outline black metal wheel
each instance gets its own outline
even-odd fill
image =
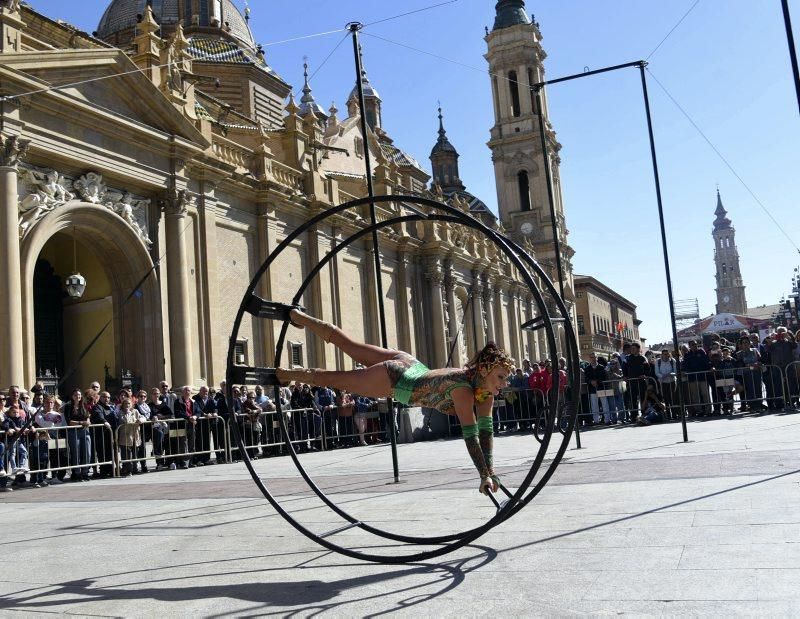
[[[243,317],[248,312],[258,317],[258,299],[255,290],[261,278],[285,249],[305,231],[328,218],[370,203],[393,203],[400,206],[396,216],[358,230],[332,248],[310,271],[296,292],[291,302],[298,303],[304,292],[321,270],[340,252],[358,240],[380,229],[415,221],[443,221],[462,225],[482,233],[506,256],[532,294],[538,314],[534,328],[544,330],[553,367],[558,367],[558,354],[554,326],[555,321],[563,324],[570,382],[578,385],[579,375],[577,342],[567,310],[542,268],[516,243],[460,210],[443,203],[420,197],[391,195],[358,199],[329,209],[315,216],[286,237],[267,258],[251,280],[235,318],[229,343],[226,378],[228,403],[232,411],[232,389],[234,384],[257,384],[262,373],[260,368],[239,366],[234,363],[234,349]],[[400,563],[420,561],[449,553],[471,542],[516,513],[535,498],[553,474],[567,447],[575,424],[575,412],[562,435],[562,440],[554,457],[534,485],[534,480],[539,473],[553,433],[558,405],[558,384],[551,389],[549,408],[539,446],[529,470],[515,492],[506,491],[509,498],[502,504],[498,503],[495,515],[478,527],[446,535],[424,537],[398,534],[365,523],[336,505],[317,485],[300,462],[291,440],[276,388],[275,399],[279,421],[287,450],[308,488],[332,511],[342,519],[344,525],[326,533],[315,533],[299,522],[285,510],[254,469],[236,423],[231,424],[232,432],[246,466],[263,495],[278,513],[297,530],[325,548],[357,559],[385,563]],[[326,538],[354,527],[382,539],[433,548],[401,555],[376,554],[345,547]],[[276,344],[275,365],[279,366],[284,347],[288,324],[284,323]],[[552,317],[546,306],[544,293],[550,298],[558,314]],[[543,291],[537,286],[535,277],[542,282]],[[419,210],[419,206],[429,209],[427,213]]]

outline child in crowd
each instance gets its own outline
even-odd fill
[[[132,400],[126,397],[120,402],[118,417],[120,423],[117,435],[121,453],[122,465],[121,473],[123,477],[129,476],[135,467],[134,459],[136,458],[138,448],[141,444],[141,435],[140,431],[141,419],[139,411],[133,407]]]

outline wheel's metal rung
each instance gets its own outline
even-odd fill
[[[363,524],[360,520],[356,522],[352,523],[337,528],[322,534],[318,536],[323,539],[334,535],[350,529],[356,527],[360,526]]]
[[[499,512],[500,509],[500,504],[491,491],[487,491],[487,495],[495,506]]]
[[[523,330],[534,331],[545,328],[545,322],[544,317],[540,316],[536,317],[523,323],[520,328]],[[551,322],[557,324],[562,323],[566,320],[562,317],[551,317],[550,320]]]
[[[499,487],[502,491],[509,499],[513,497],[513,495],[503,484],[499,484]]]
[[[253,316],[261,318],[274,318],[276,314],[286,310],[287,304],[280,303],[266,300],[253,293],[248,298],[244,306],[246,311]],[[291,307],[296,307],[299,309],[304,309],[300,306],[288,306]]]
[[[248,385],[259,385],[270,384],[274,372],[273,368],[242,366],[233,366],[231,370],[231,384]]]

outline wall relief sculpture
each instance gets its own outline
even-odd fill
[[[71,179],[53,169],[44,169],[21,165],[18,171],[20,192],[19,209],[20,238],[24,237],[37,222],[49,212],[72,201],[85,202],[109,209],[122,218],[136,233],[148,247],[152,244],[148,234],[149,226],[149,210],[150,200],[139,198],[127,191],[120,191],[108,188],[104,182],[101,173],[90,172],[75,179]]]

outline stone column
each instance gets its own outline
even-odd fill
[[[494,301],[495,305],[494,317],[496,321],[495,328],[495,343],[501,348],[506,348],[505,334],[503,329],[505,319],[502,304],[502,299],[503,293],[501,281],[495,283],[494,292],[495,297]]]
[[[365,245],[364,257],[366,298],[364,304],[364,312],[367,318],[366,327],[366,341],[381,347],[380,313],[378,305],[378,298],[376,286],[377,282],[376,278],[382,276],[382,274],[376,274],[374,253],[374,249],[371,239]]]
[[[539,351],[538,344],[534,332],[530,331],[526,331],[525,334],[528,346],[528,355],[530,360],[532,361],[539,358]],[[524,299],[525,307],[525,320],[526,322],[533,319],[535,313],[533,305],[533,298],[530,292],[527,292]]]
[[[474,342],[470,342],[467,347],[469,351],[470,346],[477,347],[472,354],[475,355],[485,345],[485,341],[481,339],[486,332],[486,327],[484,321],[484,306],[483,302],[484,292],[484,288],[480,276],[477,272],[473,272],[472,301],[473,306],[472,309],[473,332],[476,336]]]
[[[528,68],[525,64],[521,64],[517,69],[517,75],[520,103],[521,116],[532,114],[533,112],[533,106],[532,95],[529,87]]]
[[[495,333],[494,302],[494,293],[491,281],[487,277],[484,281],[483,295],[485,314],[485,330],[487,341],[495,341],[497,344]]]
[[[439,260],[433,260],[428,264],[425,275],[430,291],[430,336],[433,367],[444,367],[447,359],[447,344],[445,336],[445,318],[442,291],[444,276]]]
[[[409,256],[407,251],[401,249],[398,253],[397,292],[397,311],[399,331],[398,334],[398,347],[402,350],[412,352],[411,322],[411,318],[409,310],[409,279],[408,275],[409,261]]]
[[[165,226],[167,267],[168,301],[172,384],[176,387],[193,384],[194,376],[192,358],[192,329],[189,302],[188,263],[185,237],[187,225],[187,210],[190,199],[185,190],[175,191],[165,200]]]
[[[306,330],[308,346],[308,366],[314,368],[326,368],[326,344],[322,338],[313,336],[310,330]],[[304,299],[307,309],[312,316],[318,316],[324,318],[321,288],[321,276],[319,275],[312,280],[305,292]],[[320,263],[319,240],[319,227],[315,225],[307,229],[305,242],[307,263],[310,268]]]
[[[257,221],[258,268],[266,260],[270,253],[274,244],[273,233],[269,226],[274,213],[268,204],[264,203],[259,206]],[[261,358],[255,357],[258,362],[270,367],[274,365],[275,341],[274,325],[269,321],[253,320],[254,333],[258,333],[263,351]],[[268,272],[260,278],[255,293],[267,300],[273,299],[270,273]]]
[[[508,315],[509,323],[510,351],[508,351],[521,368],[521,361],[523,356],[521,349],[519,331],[520,322],[518,309],[519,305],[519,294],[515,284],[509,290],[509,302]]]
[[[460,368],[469,360],[462,358],[462,351],[461,347],[458,343],[459,338],[464,343],[466,336],[466,324],[469,319],[469,315],[466,306],[461,307],[464,312],[463,317],[458,316],[455,291],[455,280],[453,276],[453,267],[452,262],[448,260],[445,266],[445,286],[444,291],[447,304],[449,309],[448,314],[448,333],[449,335],[447,344],[449,357],[452,349],[451,367]]]
[[[0,279],[3,283],[3,290],[0,296],[0,385],[3,389],[12,384],[24,387],[22,296],[20,257],[17,170],[17,165],[27,152],[29,143],[12,136],[4,140],[4,147],[0,155],[0,226]]]

